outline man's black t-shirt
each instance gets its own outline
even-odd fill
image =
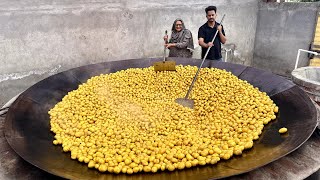
[[[217,28],[220,24],[216,22],[215,23],[214,27],[212,29],[208,24],[208,22],[207,22],[200,27],[198,31],[198,39],[201,38],[203,38],[205,43],[211,42],[217,30]],[[206,59],[217,60],[221,58],[222,58],[221,51],[221,40],[219,34],[220,33],[218,33],[214,41],[214,46],[212,46],[206,58]],[[203,48],[202,46],[202,53],[201,58],[203,59],[205,55],[208,48]],[[222,32],[224,36],[225,34],[224,29],[222,25]]]

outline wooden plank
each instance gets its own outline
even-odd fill
[[[320,44],[318,44],[314,42],[312,45],[312,48],[320,48]]]
[[[310,50],[320,53],[320,48],[313,48]]]
[[[320,58],[315,58],[313,59],[310,60],[309,66],[320,66]]]
[[[319,52],[320,50],[320,11],[319,9],[317,14],[318,14],[316,22],[316,26],[315,27],[313,43],[312,44],[310,50],[313,51]],[[315,58],[310,60],[309,66],[319,66],[319,58]]]
[[[309,64],[309,67],[320,67],[320,64],[311,64],[313,63]]]
[[[316,23],[314,34],[314,38],[310,48],[311,51],[315,51],[319,53],[320,53],[320,10],[318,10],[318,14],[317,19],[315,23]],[[309,63],[309,66],[320,66],[320,59],[316,57],[316,58],[311,59]],[[308,56],[311,57],[313,56]]]
[[[310,50],[312,51],[316,51],[316,52],[320,51],[320,43],[318,42],[313,42],[313,44],[311,46]]]

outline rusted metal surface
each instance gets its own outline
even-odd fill
[[[94,170],[87,169],[86,165],[70,159],[69,153],[63,153],[61,147],[52,146],[53,134],[49,132],[49,119],[47,111],[55,105],[68,92],[75,89],[89,78],[96,75],[113,72],[131,67],[146,67],[160,59],[139,59],[135,60],[118,61],[85,66],[69,70],[43,80],[30,88],[20,96],[11,107],[6,117],[5,132],[8,142],[19,155],[32,164],[48,172],[70,179],[105,179],[109,178],[122,179],[202,179],[227,177],[251,171],[253,171],[236,177],[245,179],[250,178],[283,178],[285,174],[288,179],[299,177],[304,178],[319,169],[319,158],[316,154],[319,150],[319,138],[313,136],[309,146],[305,145],[297,151],[306,155],[297,158],[298,154],[285,156],[296,149],[308,139],[314,130],[317,122],[317,113],[314,105],[304,92],[290,81],[270,73],[258,69],[232,64],[220,62],[206,62],[204,67],[216,67],[226,69],[242,79],[246,80],[263,91],[267,92],[280,108],[280,115],[277,120],[266,126],[263,133],[252,149],[239,156],[235,157],[228,161],[223,161],[214,166],[197,167],[180,171],[153,174],[121,175],[102,174]],[[200,61],[192,59],[176,58],[177,64],[199,65]],[[40,170],[33,169],[39,177],[55,177]],[[289,129],[289,133],[285,136],[278,134],[278,129],[284,126]],[[261,168],[260,167],[273,161],[273,163]],[[17,156],[12,156],[11,159],[17,159]],[[14,172],[16,169],[11,168]]]

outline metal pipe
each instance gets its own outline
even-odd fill
[[[228,49],[224,48],[225,52],[225,58],[224,62],[227,62],[228,52],[231,51],[232,51],[232,49]]]
[[[317,55],[319,55],[319,53],[312,51],[305,50],[303,49],[299,49],[298,52],[296,60],[295,67],[294,69],[296,69],[298,65],[299,58],[300,54],[300,51],[312,54]]]

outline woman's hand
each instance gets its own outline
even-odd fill
[[[168,49],[172,47],[175,47],[177,45],[174,43],[167,43],[169,44],[165,44],[166,48],[168,48]]]

